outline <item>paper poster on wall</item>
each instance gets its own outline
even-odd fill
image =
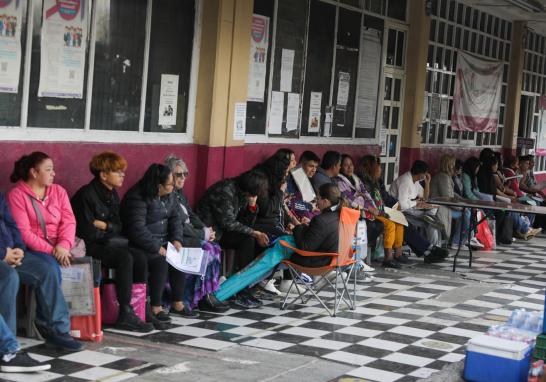
[[[269,17],[256,14],[254,14],[253,17],[251,33],[250,56],[250,61],[248,79],[247,101],[262,102],[263,103],[266,83],[267,61],[269,37]]]
[[[311,92],[310,97],[309,119],[308,126],[308,133],[316,133],[320,131],[321,110],[322,92]]]
[[[290,49],[282,49],[281,63],[280,84],[280,90],[284,92],[292,92],[292,87],[293,67],[294,61],[295,51]]]
[[[381,150],[380,154],[381,156],[385,156],[387,153],[387,130],[383,129],[381,129],[380,132],[380,140],[379,138]]]
[[[537,137],[537,144],[536,153],[537,155],[546,156],[546,95],[544,95],[539,98],[539,112],[540,110],[539,119],[539,134]]]
[[[165,126],[175,126],[176,124],[178,93],[178,87],[179,77],[178,75],[162,74],[161,79],[160,93],[158,125]]]
[[[338,107],[345,107],[348,103],[350,83],[350,73],[340,71],[339,74],[338,86],[337,101],[336,103]]]
[[[21,63],[21,40],[22,10],[23,6],[21,1],[12,1],[4,0],[0,2],[0,92],[9,93],[17,93],[18,89]]]
[[[360,54],[360,62],[358,80],[357,108],[356,125],[356,129],[375,129],[376,123],[377,107],[377,103],[379,88],[379,80],[381,77],[381,52],[382,46],[379,32],[377,30],[362,28],[359,56]]]
[[[271,102],[269,115],[268,128],[268,134],[282,134],[282,126],[284,110],[284,92],[271,91]]]
[[[288,96],[286,116],[286,127],[287,131],[292,131],[297,130],[298,124],[299,113],[300,101],[300,95],[297,93],[289,93]]]
[[[83,98],[83,90],[86,52],[88,9],[86,0],[44,0],[43,7],[43,19],[41,35],[40,76],[38,97],[78,98]]]
[[[246,111],[247,105],[245,101],[241,103],[235,103],[234,119],[234,123],[233,140],[241,140],[245,138],[246,124]]]

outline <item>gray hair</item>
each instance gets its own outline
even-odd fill
[[[169,167],[172,173],[175,169],[177,165],[181,167],[183,172],[189,172],[188,168],[184,161],[180,159],[173,154],[171,154],[166,157],[165,161],[165,165]]]

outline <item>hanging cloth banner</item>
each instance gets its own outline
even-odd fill
[[[83,98],[83,89],[85,68],[88,14],[85,0],[44,0],[43,13],[43,21],[41,39],[40,76],[38,96],[43,97],[72,98]]]
[[[451,118],[451,129],[457,131],[495,132],[498,126],[501,97],[501,91],[503,68],[503,62],[484,60],[458,50],[457,59],[457,66],[453,104],[453,112]]]
[[[269,17],[263,16],[258,14],[254,14],[253,17],[251,33],[250,56],[250,61],[248,79],[247,101],[264,102],[265,85],[267,68],[267,60],[269,37]]]
[[[21,38],[22,16],[22,10],[23,6],[21,0],[0,0],[0,92],[7,93],[17,93],[18,89],[21,63]]]

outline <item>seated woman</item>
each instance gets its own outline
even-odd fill
[[[166,261],[167,247],[169,241],[177,249],[181,249],[183,238],[183,227],[179,206],[173,193],[174,185],[173,175],[168,167],[160,164],[151,164],[147,170],[141,180],[127,192],[121,204],[121,217],[124,233],[128,238],[132,247],[131,252],[137,263],[144,265],[143,274],[148,275],[147,281],[150,300],[150,304],[147,304],[146,321],[152,323],[156,329],[163,329],[170,320],[169,314],[162,309],[162,297],[168,275],[168,265]]]
[[[371,197],[373,202],[373,207],[369,209],[370,217],[377,220],[383,224],[384,230],[383,247],[384,245],[384,253],[383,266],[389,268],[401,268],[401,263],[408,263],[409,261],[402,253],[402,247],[404,239],[404,226],[393,222],[387,218],[384,209],[384,203],[381,194],[379,181],[381,178],[381,167],[373,156],[364,156],[361,161],[359,171],[360,176],[365,188]],[[395,251],[393,258],[393,247]]]
[[[15,164],[10,180],[16,184],[7,196],[8,209],[3,197],[0,198],[0,232],[7,236],[8,247],[17,252],[22,260],[16,269],[23,284],[27,284],[35,288],[38,306],[36,323],[40,331],[45,338],[47,345],[70,351],[80,351],[84,346],[70,337],[70,322],[69,311],[61,289],[60,265],[69,267],[71,258],[70,250],[75,240],[75,220],[66,191],[60,186],[53,183],[55,175],[52,160],[43,152],[34,152],[21,158]]]
[[[339,175],[333,179],[333,183],[337,185],[343,197],[347,200],[350,207],[361,210],[363,215],[366,219],[368,246],[375,248],[379,236],[383,233],[384,227],[383,223],[376,219],[378,211],[374,201],[361,180],[354,172],[354,164],[351,156],[343,153],[342,158],[341,167]],[[356,257],[360,261],[360,268],[364,271],[372,271],[373,269],[365,264],[364,261],[367,254],[367,249],[361,250],[357,247]],[[366,280],[366,273],[362,272],[361,276]]]
[[[164,162],[171,169],[174,179],[174,195],[181,208],[181,215],[183,223],[183,240],[182,244],[186,247],[196,247],[208,252],[209,264],[204,278],[189,274],[183,274],[170,267],[169,272],[174,303],[172,308],[176,311],[181,311],[184,316],[191,316],[192,309],[198,306],[201,311],[223,312],[229,309],[228,305],[218,301],[213,294],[219,287],[220,265],[220,246],[214,242],[216,233],[212,227],[207,227],[192,210],[186,197],[182,191],[189,174],[188,169],[184,161],[171,154]],[[183,305],[178,301],[184,300]]]
[[[89,168],[94,177],[92,181],[78,190],[71,201],[77,223],[77,235],[85,241],[86,247],[86,254],[101,261],[104,266],[115,269],[116,286],[118,302],[120,307],[118,319],[115,325],[117,329],[141,332],[149,332],[153,330],[153,325],[142,321],[135,313],[130,303],[133,283],[146,283],[146,276],[143,272],[146,267],[146,262],[143,257],[133,256],[129,247],[129,241],[121,235],[122,228],[120,216],[120,200],[116,189],[122,186],[127,166],[126,160],[115,152],[106,151],[94,156],[89,164]],[[142,263],[134,262],[141,259]]]
[[[196,212],[206,226],[212,226],[222,248],[235,250],[235,263],[237,270],[241,270],[254,260],[256,255],[269,245],[269,239],[266,233],[253,229],[258,210],[257,201],[258,195],[265,195],[268,191],[268,178],[262,171],[250,170],[235,178],[231,178],[220,181],[209,187],[197,205]],[[234,301],[237,305],[245,307],[258,306],[262,303],[248,293],[243,293]]]

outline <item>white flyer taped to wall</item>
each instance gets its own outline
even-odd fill
[[[280,91],[287,92],[292,92],[292,87],[293,67],[294,61],[295,51],[290,49],[282,49],[281,62],[280,85]]]
[[[282,127],[284,111],[284,92],[271,91],[271,102],[269,115],[268,128],[268,134],[282,134]]]
[[[21,35],[23,2],[19,1],[0,1],[0,92],[7,93],[17,93],[19,84],[21,61]]]
[[[43,0],[43,21],[41,35],[40,75],[38,97],[77,98],[83,98],[83,89],[85,69],[89,9],[87,0]]]
[[[297,130],[299,113],[300,99],[300,95],[297,93],[288,93],[287,108],[286,123],[286,127],[287,131],[292,131]]]
[[[253,18],[251,31],[250,60],[248,82],[247,101],[263,102],[266,84],[267,61],[269,34],[269,17],[257,14],[253,14]]]
[[[341,72],[340,70],[339,74],[338,87],[337,99],[337,103],[336,101],[337,106],[345,107],[348,103],[350,83],[350,73],[346,72]]]
[[[241,140],[245,138],[246,124],[246,111],[247,105],[245,101],[241,103],[235,103],[234,119],[234,123],[233,140]]]
[[[158,125],[167,126],[176,126],[177,107],[179,75],[163,74],[161,76],[160,95],[158,121]]]
[[[380,155],[383,156],[387,154],[387,132],[385,129],[381,129],[380,132],[380,140],[379,138],[381,150]]]
[[[307,175],[301,166],[297,166],[290,171],[293,178],[298,188],[302,195],[302,199],[306,202],[310,203],[316,199],[316,195],[312,185]]]
[[[322,92],[311,92],[310,97],[309,117],[308,128],[308,133],[316,133],[320,131],[321,112]]]

